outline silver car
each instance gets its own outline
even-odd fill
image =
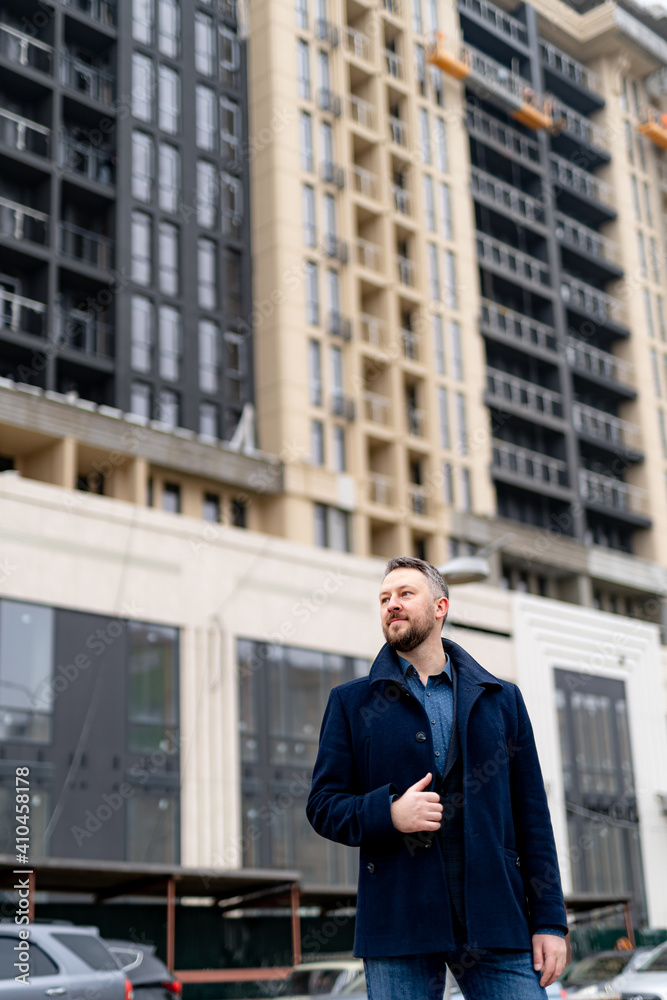
[[[613,993],[622,997],[634,998],[639,997],[648,1000],[667,1000],[667,942],[651,950],[637,968],[625,971],[613,979],[610,984]]]

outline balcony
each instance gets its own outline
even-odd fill
[[[334,115],[334,117],[340,117],[342,110],[342,103],[340,97],[328,88],[319,88],[317,92],[317,104],[319,111],[328,112]]]
[[[324,18],[316,18],[314,28],[315,36],[318,41],[324,42],[332,47],[336,47],[339,43],[339,37],[338,28],[333,24]]]
[[[113,264],[113,241],[102,235],[76,226],[66,222],[61,222],[59,226],[59,252],[63,255],[77,260],[101,269],[110,269]]]
[[[354,95],[348,96],[348,106],[350,119],[353,123],[371,131],[375,131],[376,127],[376,117],[375,110],[372,104]]]
[[[410,287],[414,287],[416,283],[416,276],[415,265],[413,261],[406,257],[401,255],[396,255],[396,260],[397,272],[399,283]]]
[[[595,225],[609,221],[616,217],[612,187],[584,169],[573,165],[569,160],[552,153],[549,158],[551,179],[558,188],[555,192],[559,206],[568,214],[588,224]]]
[[[70,310],[58,309],[56,313],[56,326],[57,342],[61,348],[65,348],[97,358],[109,359],[114,357],[114,338],[113,329],[110,325],[100,321],[94,314],[74,309]]]
[[[458,7],[459,13],[469,17],[482,24],[496,35],[524,48],[528,46],[528,33],[526,25],[494,4],[483,0],[459,0]]]
[[[419,361],[421,353],[421,339],[418,333],[406,329],[401,329],[400,334],[403,357],[412,361]]]
[[[373,46],[370,38],[362,32],[350,27],[345,27],[343,36],[344,40],[344,50],[359,61],[369,64],[369,70],[372,66],[373,60]]]
[[[409,190],[398,185],[392,185],[392,197],[395,210],[401,214],[411,216],[412,214],[412,198]]]
[[[579,403],[574,403],[572,409],[573,425],[578,434],[593,440],[608,449],[615,451],[620,449],[641,455],[641,440],[639,428],[635,425],[615,416],[593,407]]]
[[[352,336],[352,330],[351,321],[347,318],[343,317],[339,311],[332,310],[328,313],[327,322],[327,327],[328,331],[331,335],[340,337],[343,341],[349,341]]]
[[[563,103],[557,102],[554,109],[554,120],[555,128],[552,146],[567,155],[572,155],[584,144],[587,148],[589,154],[588,158],[593,168],[609,161],[610,157],[607,140],[604,131],[586,117],[577,113],[574,109]]]
[[[45,304],[32,299],[9,292],[0,286],[0,339],[3,332],[22,333],[43,337],[46,331],[46,316],[47,308]]]
[[[504,479],[514,482],[521,480],[522,487],[528,485],[559,494],[569,489],[568,468],[566,462],[527,448],[497,439],[492,439],[492,468],[494,473]]]
[[[19,65],[50,75],[53,73],[53,47],[7,24],[0,23],[0,56]]]
[[[538,143],[474,105],[468,104],[466,109],[468,132],[472,137],[495,147],[502,153],[520,161],[524,165],[531,163],[541,170],[539,147]]]
[[[408,486],[408,492],[411,512],[419,516],[426,516],[428,512],[427,505],[428,493],[427,488],[421,485],[411,483]]]
[[[14,149],[22,152],[26,151],[42,157],[48,157],[50,150],[50,140],[51,130],[47,127],[5,109],[0,108],[0,141]]]
[[[560,393],[545,388],[537,384],[494,368],[487,366],[486,370],[487,378],[487,396],[493,405],[505,406],[510,405],[529,412],[533,415],[559,420],[563,419],[563,401]]]
[[[386,506],[392,506],[395,502],[395,478],[375,472],[369,472],[368,479],[369,494],[368,498],[370,502]]]
[[[391,400],[389,397],[369,391],[364,391],[363,396],[365,419],[373,423],[387,426],[391,426]]]
[[[61,66],[61,82],[63,86],[67,87],[88,98],[97,102],[108,105],[113,102],[114,82],[114,77],[111,73],[91,65],[65,52],[62,57]]]
[[[396,145],[403,147],[408,147],[408,131],[406,123],[394,116],[388,116],[389,135],[390,141]]]
[[[567,339],[566,354],[569,366],[577,373],[588,376],[597,381],[612,382],[629,397],[636,396],[633,365],[609,353],[579,340],[571,337]]]
[[[491,300],[482,298],[481,325],[496,337],[508,343],[534,348],[553,354],[557,352],[557,339],[554,329],[518,312],[504,307]]]
[[[382,247],[362,238],[358,238],[355,243],[356,253],[356,259],[358,264],[370,270],[377,272],[382,272]]]
[[[404,81],[405,77],[404,61],[401,56],[389,49],[384,49],[384,55],[385,69],[388,75],[397,80]]]
[[[30,207],[0,196],[0,236],[19,241],[25,241],[45,246],[48,242],[48,226],[49,218],[48,214],[35,210]]]
[[[338,260],[342,264],[346,264],[349,258],[348,247],[347,243],[341,240],[334,234],[330,233],[324,235],[322,245],[323,251],[326,257]]]
[[[112,186],[115,181],[115,170],[111,150],[107,148],[101,148],[90,143],[77,140],[66,128],[61,131],[60,148],[60,164],[66,169],[88,180],[108,186]]]
[[[558,96],[584,114],[600,109],[604,104],[604,100],[600,95],[602,87],[600,77],[586,66],[551,43],[540,41],[539,45],[546,86]]]
[[[638,131],[653,142],[657,147],[664,150],[667,149],[667,114],[662,113],[652,106],[645,106],[640,109]]]
[[[114,27],[116,22],[116,4],[115,0],[63,0],[65,5],[91,18],[106,27]]]
[[[353,186],[355,191],[363,196],[372,200],[378,200],[379,196],[379,181],[376,174],[355,164],[351,170],[353,178]]]
[[[625,318],[625,309],[621,301],[602,291],[563,272],[561,284],[561,297],[567,308],[582,314],[588,319],[593,319],[604,324],[623,325]]]
[[[425,429],[425,414],[424,410],[407,405],[406,410],[406,430],[409,435],[417,437],[423,437]]]
[[[584,503],[595,508],[603,508],[603,513],[608,514],[626,515],[641,522],[647,522],[648,506],[648,491],[639,488],[612,477],[592,472],[585,469],[579,469],[579,482],[581,497]]]
[[[475,167],[471,167],[471,189],[474,197],[496,208],[517,221],[517,217],[525,222],[532,223],[542,228],[544,227],[544,205],[539,199],[524,194],[517,188],[505,183],[492,175]]]
[[[478,259],[481,266],[490,267],[502,276],[511,279],[517,277],[544,290],[548,289],[550,285],[550,275],[548,265],[543,262],[496,239],[477,230],[477,245]]]
[[[360,315],[361,335],[362,341],[371,345],[377,348],[383,348],[387,347],[386,323],[378,317],[364,313]]]
[[[344,168],[336,164],[330,160],[323,160],[320,166],[320,176],[323,182],[333,184],[341,191],[345,186],[345,173]]]
[[[589,265],[594,264],[597,276],[620,277],[623,273],[620,261],[620,248],[615,242],[603,236],[597,231],[586,226],[559,212],[555,212],[556,230],[556,236],[566,253],[564,257],[573,253],[578,256],[583,256]]]
[[[333,415],[342,417],[349,421],[355,420],[355,407],[354,400],[346,396],[341,392],[336,392],[331,396],[330,403],[330,410]]]

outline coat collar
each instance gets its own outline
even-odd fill
[[[501,689],[502,685],[499,680],[487,671],[459,645],[451,640],[441,637],[443,648],[449,656],[457,670],[460,682],[469,687],[476,686]],[[370,669],[369,678],[371,685],[383,680],[392,681],[404,686],[404,677],[396,654],[386,642],[377,656]]]

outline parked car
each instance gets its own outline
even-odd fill
[[[279,997],[302,998],[327,995],[334,996],[340,994],[343,989],[363,975],[363,960],[353,958],[326,959],[303,963],[295,967],[291,974],[285,979],[278,993]]]
[[[611,950],[592,953],[570,964],[564,971],[558,981],[547,988],[547,997],[564,999],[568,998],[592,996],[603,991],[608,981],[626,969],[633,968],[642,963],[650,952],[651,948],[640,948],[632,950]]]
[[[667,942],[648,951],[639,965],[625,971],[611,980],[610,987],[622,997],[634,998],[639,997],[643,1000],[667,1000]]]
[[[339,993],[340,1000],[367,1000],[367,992],[365,976],[362,970],[361,974],[356,977],[345,987]],[[452,986],[450,994],[451,1000],[461,1000],[462,995],[455,982]]]
[[[101,937],[97,928],[76,926],[65,922],[34,923],[17,926],[14,921],[0,922],[0,999],[14,1000],[19,996],[27,1000],[44,1000],[44,996],[66,996],[68,1000],[88,1000],[94,995],[97,1000],[133,1000],[134,996],[131,982]],[[17,946],[27,941],[27,948],[17,951]],[[28,931],[28,938],[19,936],[21,931]],[[16,978],[23,974],[27,977],[23,981]]]
[[[154,945],[113,939],[105,939],[107,945],[116,958],[131,982],[134,990],[134,1000],[174,1000],[182,997],[182,984],[172,974],[167,967],[155,954],[156,949]]]

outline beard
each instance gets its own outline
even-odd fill
[[[433,622],[412,623],[399,634],[394,635],[391,630],[391,622],[385,629],[383,626],[383,632],[386,640],[390,647],[398,652],[410,652],[426,640],[435,626]]]

